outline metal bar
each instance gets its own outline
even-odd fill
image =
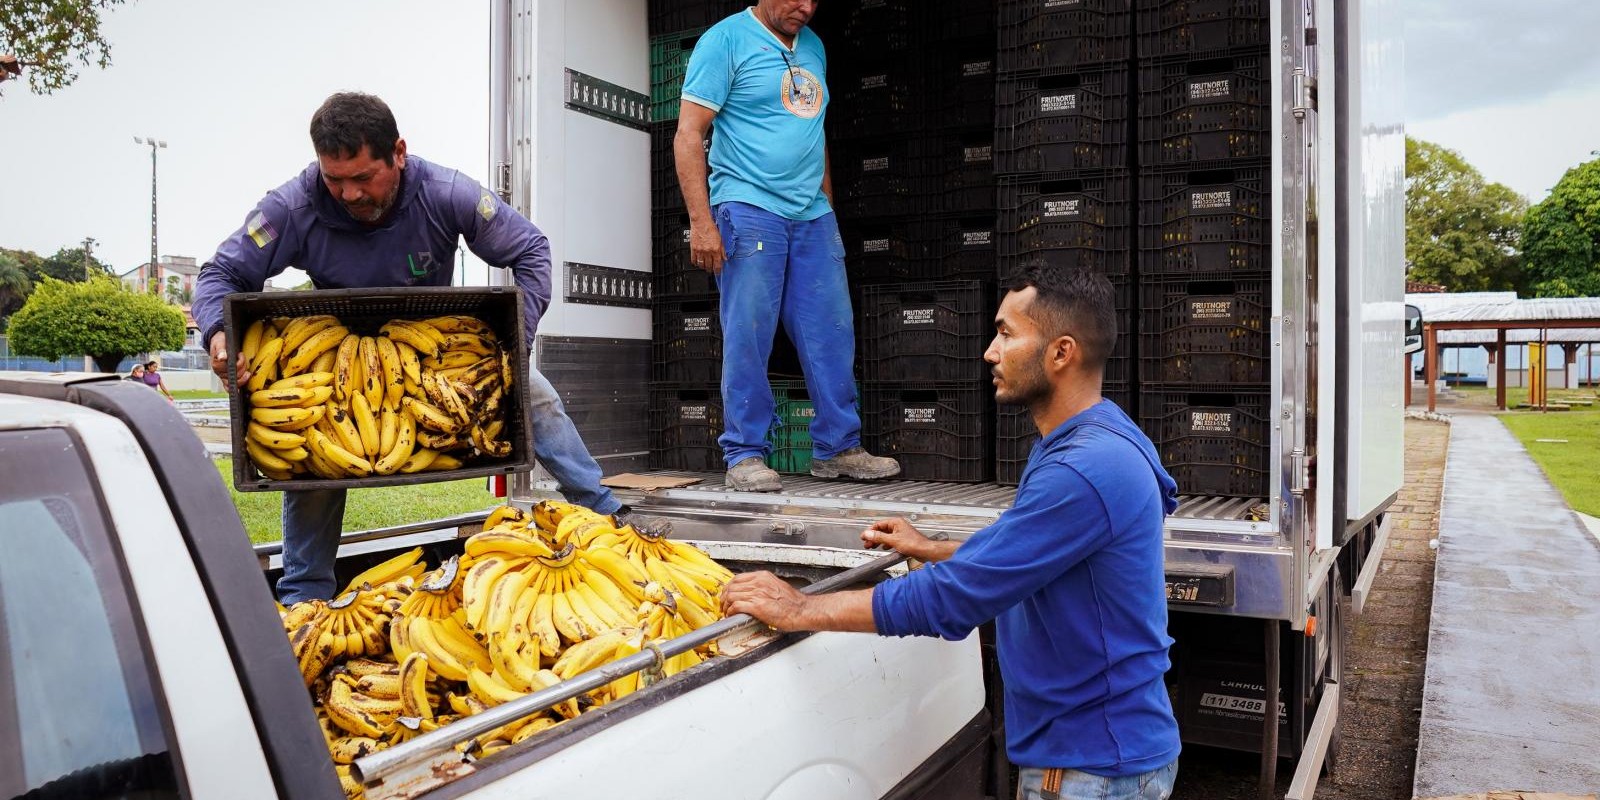
[[[458,516],[363,531],[347,533],[342,535],[339,542],[339,546],[361,543],[412,534],[482,523],[487,519],[488,512],[475,512]],[[257,544],[253,550],[258,557],[266,557],[282,553],[282,541]]]
[[[1334,732],[1338,726],[1340,686],[1337,682],[1328,682],[1325,687],[1322,698],[1318,705],[1302,756],[1298,761],[1289,789],[1284,800],[1310,800],[1314,797],[1322,766]]]
[[[1505,411],[1507,407],[1507,389],[1506,385],[1507,357],[1506,331],[1500,328],[1497,332],[1496,400],[1498,410]]]
[[[1431,413],[1436,411],[1436,389],[1435,385],[1438,367],[1437,362],[1437,342],[1436,329],[1433,325],[1425,324],[1424,334],[1425,379],[1427,384],[1428,410]]]
[[[1281,672],[1280,661],[1280,629],[1278,620],[1265,620],[1265,705],[1263,717],[1263,736],[1258,791],[1258,800],[1270,800],[1275,790],[1279,744],[1279,697]]]
[[[1353,613],[1359,616],[1363,613],[1364,604],[1369,595],[1373,583],[1379,571],[1386,544],[1391,532],[1392,518],[1386,515],[1375,534],[1362,569],[1352,588],[1351,595],[1351,606]]]
[[[624,658],[555,685],[481,712],[443,728],[357,760],[352,765],[352,773],[362,784],[377,781],[410,765],[452,751],[455,745],[536,713],[542,712],[566,700],[602,687],[623,676],[656,666],[658,661],[693,649],[722,637],[763,623],[749,615],[739,614],[662,643],[649,650]],[[892,553],[801,588],[803,594],[815,595],[853,584],[864,578],[884,571],[905,560],[904,554]]]

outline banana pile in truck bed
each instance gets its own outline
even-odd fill
[[[506,430],[505,401],[514,384],[511,356],[485,322],[463,314],[422,320],[393,319],[382,326],[375,337],[357,334],[332,315],[318,315],[255,321],[244,334],[240,349],[252,372],[241,393],[250,408],[244,446],[256,470],[273,481],[305,476],[339,480],[377,475],[458,469],[468,457],[504,458],[512,454],[512,445],[501,436]]]
[[[652,642],[674,638],[718,620],[720,591],[733,574],[692,545],[644,534],[579,506],[545,500],[529,513],[508,505],[493,510],[481,532],[465,540],[465,553],[428,570],[419,547],[360,574],[333,602],[309,601],[278,609],[345,790],[353,798],[362,793],[347,766],[357,758],[643,650]],[[635,673],[540,714],[503,726],[460,747],[484,758],[595,707],[624,698],[647,681],[675,675],[712,654],[711,645],[667,659],[659,677]]]

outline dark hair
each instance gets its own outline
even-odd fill
[[[1017,269],[1001,285],[1010,293],[1033,287],[1037,293],[1026,312],[1050,340],[1071,334],[1083,349],[1088,366],[1103,367],[1113,348],[1117,335],[1114,290],[1107,276],[1085,269],[1052,265],[1030,264]]]
[[[142,366],[146,367],[147,369],[152,366],[158,366],[159,361],[155,360],[146,361]]]
[[[390,108],[378,97],[364,93],[342,92],[329,96],[314,114],[310,126],[310,133],[316,154],[348,158],[356,157],[365,145],[371,156],[392,166],[395,146],[400,134]]]

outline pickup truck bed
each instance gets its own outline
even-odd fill
[[[88,785],[101,794],[226,798],[339,798],[342,794],[272,601],[259,554],[251,549],[230,498],[198,440],[166,400],[112,375],[16,375],[0,377],[0,534],[11,544],[6,574],[33,576],[0,584],[0,697],[36,699],[0,704],[0,788],[11,796],[78,797]],[[839,797],[974,798],[993,793],[994,747],[979,637],[955,642],[824,634],[778,636],[737,657],[721,657],[547,731],[489,759],[410,773],[368,788],[368,797]],[[772,567],[804,581],[851,566],[867,557],[859,549],[724,538],[707,548],[734,567]],[[340,563],[351,574],[423,533],[371,538]],[[72,650],[26,649],[32,631],[74,630]],[[460,536],[432,533],[428,561],[460,549]],[[55,692],[33,691],[60,676]],[[97,593],[100,603],[69,602]]]

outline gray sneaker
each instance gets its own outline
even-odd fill
[[[900,474],[901,468],[896,460],[886,457],[873,456],[860,446],[849,449],[831,459],[813,459],[810,472],[812,476],[823,478],[845,478],[857,480],[875,480],[893,477]]]
[[[781,490],[779,474],[767,466],[761,458],[752,456],[744,459],[734,465],[727,471],[725,481],[727,488],[740,491],[767,492],[775,492]]]

